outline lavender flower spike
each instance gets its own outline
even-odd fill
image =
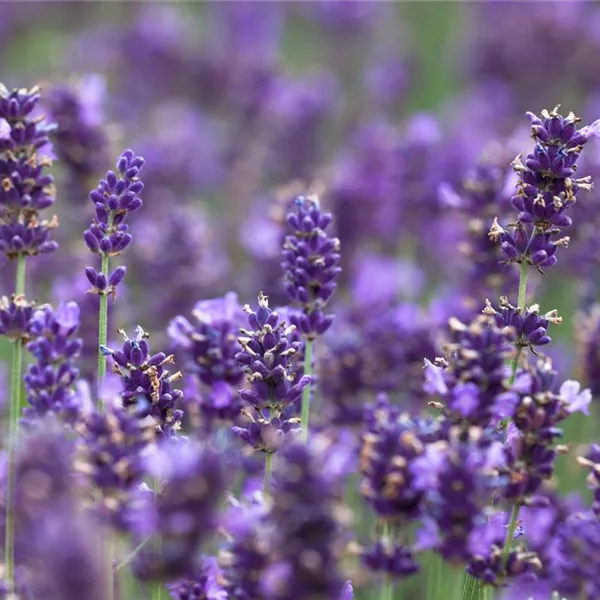
[[[258,307],[256,311],[247,306],[243,309],[249,314],[248,320],[251,330],[240,329],[242,335],[238,341],[243,349],[235,356],[239,363],[245,368],[251,388],[241,390],[240,395],[251,410],[245,412],[251,421],[247,428],[234,427],[234,431],[239,435],[241,439],[256,449],[264,452],[271,453],[279,449],[285,440],[286,434],[293,431],[298,420],[296,413],[296,405],[304,389],[311,381],[310,376],[303,376],[296,383],[292,359],[301,347],[300,342],[290,341],[290,336],[295,328],[280,320],[278,313],[271,310],[268,304],[268,298],[261,293],[258,298]]]
[[[325,315],[323,310],[331,298],[337,286],[336,279],[341,271],[340,262],[340,244],[339,239],[328,236],[326,231],[332,220],[332,215],[321,211],[317,197],[300,196],[294,201],[295,211],[288,214],[287,221],[290,233],[285,239],[283,247],[283,258],[282,267],[285,279],[285,288],[290,298],[302,306],[303,314],[293,320],[301,333],[310,339],[323,334],[330,326],[333,320],[332,315]]]

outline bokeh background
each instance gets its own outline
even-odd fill
[[[0,75],[7,87],[42,85],[47,119],[57,125],[54,140],[59,252],[29,261],[28,289],[42,301],[76,300],[82,304],[83,374],[94,376],[98,298],[88,294],[83,268],[94,261],[81,240],[94,208],[87,195],[124,147],[146,157],[144,207],[130,219],[134,242],[121,261],[128,266],[127,284],[111,310],[109,334],[117,340],[117,328],[141,324],[159,344],[168,346],[167,325],[178,314],[188,315],[197,301],[233,290],[247,303],[263,290],[275,305],[285,303],[279,265],[286,207],[297,193],[318,193],[324,206],[334,214],[336,233],[341,238],[344,273],[336,299],[337,322],[319,348],[321,418],[351,425],[358,422],[363,405],[383,390],[415,410],[425,409],[422,390],[422,360],[439,355],[442,326],[452,314],[467,319],[481,310],[487,296],[495,301],[504,294],[516,303],[515,276],[486,243],[493,216],[510,217],[511,160],[532,147],[525,113],[561,105],[589,122],[600,116],[600,6],[594,2],[358,2],[325,0],[314,2],[0,2]],[[545,311],[558,308],[564,321],[552,331],[551,353],[564,377],[578,375],[598,395],[597,315],[589,317],[599,292],[600,196],[584,192],[573,212],[572,243],[548,275],[532,275],[530,295]],[[575,445],[590,438],[598,421],[574,418],[566,437]],[[560,486],[565,490],[584,486],[578,470],[564,457],[560,467]],[[600,149],[590,143],[580,166],[581,174],[600,174]],[[11,293],[12,264],[1,264],[0,293]],[[7,401],[7,385],[0,383],[0,400]],[[8,347],[0,344],[0,356],[7,357]],[[0,361],[0,382],[7,374]]]

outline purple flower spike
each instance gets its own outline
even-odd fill
[[[112,171],[108,171],[105,178],[101,180],[97,188],[90,193],[90,199],[95,207],[95,217],[89,229],[85,231],[83,235],[85,243],[91,252],[105,256],[118,256],[131,244],[132,237],[128,232],[128,227],[124,222],[129,213],[136,211],[143,205],[139,195],[144,187],[139,178],[140,171],[144,164],[144,159],[136,156],[132,150],[125,150],[116,163],[119,176]]]
[[[176,444],[163,444],[158,450],[158,454],[149,457],[149,471],[164,484],[155,498],[150,496],[141,516],[139,531],[135,533],[140,536],[138,542],[150,535],[160,536],[161,544],[147,543],[135,557],[133,565],[134,571],[140,580],[171,580],[189,575],[194,568],[196,550],[201,542],[214,532],[217,524],[216,511],[225,488],[225,474],[220,456],[192,440],[182,440]]]
[[[279,449],[288,433],[297,433],[299,420],[297,413],[297,405],[303,390],[311,381],[310,376],[303,376],[297,382],[293,360],[302,347],[300,342],[291,340],[291,336],[295,328],[282,321],[277,313],[269,308],[267,297],[261,293],[258,298],[258,306],[255,312],[247,305],[244,310],[248,313],[248,322],[251,329],[241,329],[242,336],[238,339],[242,350],[236,354],[236,359],[247,374],[251,389],[242,389],[239,394],[252,411],[247,415],[251,422],[246,428],[235,427],[234,431],[248,444],[258,450],[273,452]]]
[[[35,308],[35,304],[27,302],[24,296],[17,296],[13,295],[11,298],[5,297],[0,297],[0,335],[6,336],[9,340],[14,341],[21,340],[22,344],[35,335],[32,330],[32,320]]]
[[[557,311],[553,310],[543,315],[539,315],[539,305],[533,305],[523,310],[511,305],[506,297],[500,297],[499,311],[491,305],[490,301],[486,299],[486,307],[483,313],[493,316],[496,324],[499,328],[510,327],[514,329],[516,336],[515,343],[518,348],[540,346],[550,343],[551,339],[547,334],[547,329],[550,323],[555,324],[560,324],[562,320]]]
[[[26,346],[35,359],[35,363],[30,366],[24,378],[27,400],[30,406],[23,413],[27,420],[45,415],[50,412],[59,416],[67,422],[72,423],[79,417],[82,407],[74,387],[80,371],[74,366],[82,348],[82,340],[76,335],[79,324],[79,307],[75,302],[69,302],[58,307],[55,312],[48,304],[41,307],[33,314],[31,321],[31,331],[35,338]]]
[[[285,239],[283,247],[283,257],[282,268],[284,272],[285,288],[289,296],[303,308],[303,314],[294,317],[292,321],[301,333],[310,339],[323,334],[331,325],[334,317],[324,314],[323,310],[331,298],[337,286],[336,279],[341,271],[339,250],[340,246],[339,240],[328,236],[326,232],[332,220],[332,215],[321,211],[317,198],[300,196],[294,202],[295,212],[288,213],[287,222],[291,233]]]
[[[536,143],[532,152],[522,161],[519,155],[512,164],[519,177],[516,194],[511,199],[512,204],[519,212],[517,221],[507,226],[509,230],[505,229],[495,219],[489,234],[491,241],[500,242],[502,251],[507,261],[530,264],[541,270],[554,266],[557,262],[556,253],[557,247],[569,245],[569,237],[556,239],[562,228],[571,226],[572,220],[566,213],[575,204],[579,190],[592,190],[591,176],[574,178],[580,154],[589,138],[596,134],[597,124],[578,131],[576,125],[581,120],[571,113],[566,117],[558,114],[558,105],[552,112],[542,111],[542,119],[531,113],[527,113],[532,123],[532,136]]]
[[[182,377],[181,371],[171,374],[165,366],[174,363],[174,356],[161,353],[151,354],[147,335],[139,325],[134,338],[129,338],[123,330],[119,331],[126,340],[119,351],[104,347],[102,349],[105,356],[109,356],[114,360],[113,371],[121,377],[122,390],[121,395],[124,407],[140,419],[151,417],[155,424],[156,434],[161,437],[173,437],[180,427],[183,412],[175,406],[183,395],[181,391],[173,388],[173,384]]]
[[[50,239],[50,231],[58,225],[56,219],[45,220],[39,219],[39,213],[54,204],[54,180],[46,171],[51,164],[52,151],[48,136],[51,127],[44,123],[43,118],[30,116],[40,99],[39,89],[18,89],[10,92],[0,83],[0,251],[12,260],[20,256],[33,256],[54,251],[58,245]]]

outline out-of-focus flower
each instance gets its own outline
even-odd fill
[[[138,520],[138,526],[135,536],[138,543],[151,535],[160,540],[160,545],[149,541],[136,555],[133,562],[134,573],[143,581],[158,580],[169,581],[190,575],[195,565],[195,554],[201,541],[213,534],[216,528],[216,511],[225,488],[225,475],[220,457],[216,453],[201,446],[197,441],[189,439],[173,444],[168,442],[157,448],[157,452],[147,457],[148,472],[163,484],[156,496],[149,494]]]
[[[189,382],[193,378],[193,384],[188,384],[185,400],[188,416],[190,411],[200,411],[196,418],[200,419],[205,427],[210,428],[214,420],[224,420],[230,423],[236,420],[243,405],[237,389],[244,379],[244,369],[236,359],[236,355],[241,349],[237,339],[237,333],[243,319],[243,312],[235,293],[231,292],[222,297],[198,302],[193,310],[194,324],[190,323],[185,317],[180,316],[171,321],[168,332],[175,349],[184,359],[184,368]]]
[[[193,573],[185,578],[174,583],[168,584],[169,593],[174,600],[227,600],[228,597],[224,575],[218,564],[217,559],[211,556],[202,556],[199,561],[199,565],[195,568]]]

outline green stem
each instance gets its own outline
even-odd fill
[[[6,497],[6,521],[5,544],[6,581],[11,585],[14,575],[14,521],[13,516],[15,473],[15,455],[19,431],[19,418],[21,406],[21,398],[23,363],[23,342],[20,338],[13,342],[13,348],[11,366],[11,392],[9,410],[8,471]],[[15,287],[15,292],[17,296],[23,295],[25,291],[26,255],[19,255],[17,259]]]
[[[441,556],[437,553],[434,553],[430,566],[431,573],[428,578],[426,589],[427,589],[426,596],[427,600],[437,600],[440,596],[440,585],[442,581],[444,564]]]
[[[384,575],[381,588],[380,595],[381,600],[393,600],[393,581],[392,576]],[[385,523],[383,526],[383,541],[384,545],[391,544],[391,534],[389,524]]]
[[[505,541],[503,551],[502,558],[504,566],[506,566],[509,558],[510,552],[512,545],[513,538],[517,523],[520,509],[520,504],[514,504],[512,510],[510,520]]]
[[[462,594],[462,600],[474,600],[475,594],[477,590],[478,584],[478,580],[474,578],[468,574],[465,574],[465,578],[464,583]]]
[[[151,589],[151,600],[161,600],[162,597],[163,585],[160,581],[152,584]],[[160,479],[156,476],[153,483],[155,498],[160,492]],[[155,542],[155,548],[160,555],[162,542],[160,536],[158,536]]]
[[[302,429],[301,430],[301,440],[306,443],[308,441],[309,431],[310,407],[310,398],[312,385],[310,384],[304,388],[302,397],[301,420]],[[312,376],[312,364],[313,340],[307,339],[305,346],[304,369],[304,375]]]
[[[102,351],[102,346],[106,346],[107,342],[108,318],[108,296],[103,293],[100,297],[99,320],[98,349],[98,404],[102,405],[101,394],[101,389],[102,383],[106,374],[106,357]],[[108,279],[109,260],[108,256],[102,255],[101,271]]]
[[[264,484],[263,488],[265,497],[270,496],[271,490],[271,477],[273,465],[273,453],[267,452],[265,456],[265,463]]]
[[[525,308],[528,276],[528,265],[525,261],[520,264],[520,272],[518,292],[518,307],[522,312]],[[515,355],[512,360],[511,365],[511,375],[509,380],[509,384],[512,385],[515,380],[518,367],[522,352],[522,346],[517,346]]]
[[[527,286],[528,274],[528,263],[524,261],[520,265],[520,275],[518,293],[518,306],[521,310],[525,308]]]
[[[103,293],[100,297],[98,339],[98,361],[97,384],[97,402],[99,407],[102,407],[102,384],[106,374],[106,357],[102,351],[102,347],[107,345],[108,313],[108,296]],[[114,593],[114,585],[115,579],[114,575],[113,562],[114,551],[112,541],[110,538],[111,532],[108,530],[106,543],[104,551],[104,556],[107,579],[107,589],[108,599],[112,600]],[[101,270],[108,279],[109,260],[108,256],[102,255]]]

